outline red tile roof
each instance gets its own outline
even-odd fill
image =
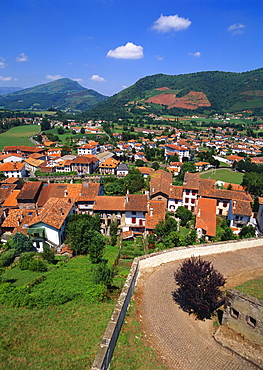
[[[95,202],[92,210],[99,211],[125,211],[125,196],[96,196],[95,198]]]
[[[214,237],[216,234],[216,203],[217,203],[215,199],[203,198],[199,198],[198,201],[196,213],[196,220],[195,229],[200,228],[206,231],[206,235]]]
[[[154,229],[159,222],[163,220],[165,220],[166,210],[166,201],[162,201],[150,200],[149,203],[148,208],[148,212],[146,215],[146,220],[145,225],[146,229]]]

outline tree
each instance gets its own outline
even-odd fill
[[[194,312],[199,319],[209,318],[213,310],[215,309],[218,299],[222,294],[220,287],[224,286],[226,280],[221,273],[215,270],[211,262],[203,260],[199,257],[193,257],[192,257],[184,261],[174,273],[175,282],[179,286],[178,290],[174,293],[174,298],[179,302],[183,309],[190,313]]]
[[[157,237],[161,242],[164,238],[168,237],[171,232],[177,230],[177,223],[174,217],[173,218],[170,214],[166,214],[166,218],[165,221],[161,221],[158,223],[153,231],[157,236]]]
[[[196,172],[196,167],[194,163],[192,162],[184,162],[180,168],[180,171],[177,177],[178,180],[182,181],[184,180],[184,176],[186,172],[188,172],[192,173]]]
[[[151,166],[151,168],[155,169],[153,170],[158,170],[160,167],[159,163],[157,162],[153,162]]]
[[[50,129],[51,127],[49,120],[47,118],[43,118],[41,122],[41,131],[45,131]]]
[[[43,247],[42,258],[48,262],[53,264],[55,261],[55,257],[54,250],[50,247],[47,245],[45,243]]]
[[[30,252],[33,246],[32,242],[29,237],[22,233],[18,232],[19,233],[15,233],[11,241],[11,247],[15,249],[17,254],[19,254],[19,255],[24,252]]]
[[[117,221],[112,221],[110,225],[110,229],[111,243],[113,246],[116,245],[117,240],[118,226]]]
[[[242,239],[247,238],[255,237],[256,234],[255,229],[252,225],[244,225],[239,233],[239,237]]]
[[[97,263],[101,262],[105,245],[105,239],[101,233],[97,231],[92,231],[91,229],[89,232],[89,241],[88,250],[90,259],[93,264],[97,264]]]
[[[85,214],[79,215],[71,215],[68,222],[66,229],[67,237],[67,241],[75,252],[79,254],[85,254],[89,253],[89,247],[93,241],[92,236],[97,231],[100,235],[100,220],[99,215],[92,216]]]
[[[83,126],[80,131],[81,134],[85,134],[85,128]]]
[[[191,211],[187,209],[182,206],[179,206],[176,211],[176,215],[181,221],[181,226],[186,226],[187,222],[191,220],[192,216],[192,215]]]
[[[107,286],[107,287],[111,285],[112,283],[113,275],[113,271],[107,265],[107,261],[105,260],[103,260],[94,267],[93,272],[93,280],[95,284],[102,284]]]

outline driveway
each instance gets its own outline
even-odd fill
[[[154,272],[143,277],[139,283],[136,292],[136,298],[138,310],[142,327],[149,343],[154,349],[157,357],[163,360],[166,364],[168,369],[193,370],[241,370],[258,369],[257,367],[220,345],[213,339],[212,335],[214,331],[212,320],[201,321],[195,320],[194,316],[183,312],[175,302],[172,297],[172,293],[176,287],[174,281],[174,272],[178,267],[181,261],[176,261],[157,267]],[[203,258],[212,262],[215,268],[223,274],[227,279],[227,283],[226,288],[233,287],[257,276],[263,275],[263,247],[252,248],[212,255]]]

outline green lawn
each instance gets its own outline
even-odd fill
[[[238,290],[242,292],[255,297],[258,299],[263,300],[263,276],[262,276],[255,279],[249,281],[235,288]]]
[[[4,146],[22,145],[29,146],[34,146],[34,145],[29,139],[29,137],[33,136],[39,133],[40,131],[40,126],[38,125],[26,125],[24,126],[12,127],[11,129],[4,133],[0,134],[0,150],[2,150]]]
[[[241,184],[243,178],[243,174],[226,169],[218,169],[216,170],[204,172],[201,174],[200,175],[201,178],[206,179],[211,179],[218,180],[229,183],[236,184]]]

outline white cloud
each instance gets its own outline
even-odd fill
[[[90,78],[90,80],[100,82],[106,82],[106,80],[102,77],[101,77],[98,75],[92,75]]]
[[[233,34],[240,34],[244,33],[244,27],[245,29],[246,25],[240,23],[236,23],[234,24],[229,26],[227,30],[231,32]]]
[[[49,74],[45,76],[45,78],[52,81],[63,78],[63,76],[59,75],[49,75]]]
[[[83,83],[83,79],[79,78],[76,78],[71,80],[75,81],[79,83]]]
[[[188,19],[180,17],[176,14],[177,15],[164,16],[162,13],[161,15],[154,23],[152,27],[152,29],[163,33],[171,31],[178,31],[187,29],[191,24],[192,22]]]
[[[27,57],[24,53],[20,53],[18,57],[16,57],[16,62],[24,62],[29,61],[28,55]]]
[[[7,67],[7,64],[5,62],[5,58],[1,57],[0,58],[0,68],[3,69]]]
[[[201,57],[201,52],[193,52],[189,53],[189,55],[196,57]]]
[[[0,76],[0,81],[8,81],[12,80],[12,77],[8,77]]]
[[[164,58],[162,56],[156,55],[155,57],[157,60],[162,61]]]
[[[120,46],[115,49],[111,50],[107,53],[107,57],[110,57],[118,59],[139,59],[143,58],[143,47],[139,45],[136,45],[131,42],[128,42],[126,45]]]

